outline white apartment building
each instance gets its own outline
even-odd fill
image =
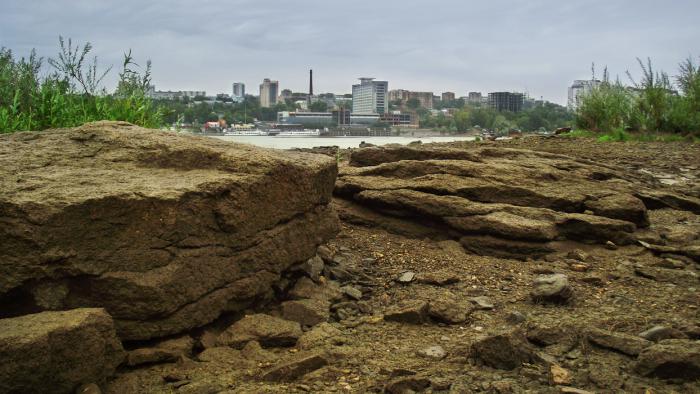
[[[572,85],[568,89],[568,95],[567,108],[572,111],[574,111],[578,108],[581,97],[591,92],[592,89],[597,86],[602,82],[598,80],[575,80]]]
[[[353,99],[352,110],[353,114],[383,114],[388,112],[388,81],[375,81],[374,78],[360,78],[360,84],[356,84],[352,86],[352,95]]]

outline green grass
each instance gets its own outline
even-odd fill
[[[700,138],[700,69],[690,57],[680,64],[678,76],[671,78],[665,72],[654,70],[649,59],[646,63],[637,58],[642,74],[642,79],[637,83],[627,71],[632,86],[625,86],[618,80],[610,81],[606,70],[603,75],[601,83],[580,99],[575,121],[577,128],[599,132],[598,139],[605,141],[623,141],[632,138],[636,140],[661,141],[684,140],[683,136],[679,138],[664,135],[668,133],[683,135],[690,134]],[[631,137],[617,130],[631,130],[638,134]]]
[[[88,42],[84,47],[74,46],[69,39],[67,44],[61,37],[59,57],[48,61],[54,71],[44,69],[44,62],[33,51],[28,58],[15,59],[11,51],[0,47],[0,133],[29,130],[43,130],[51,128],[74,127],[88,122],[102,120],[115,120],[124,121],[151,128],[158,128],[162,123],[163,111],[146,96],[146,90],[150,82],[150,62],[143,71],[137,70],[130,53],[125,56],[117,90],[112,95],[99,88],[100,82],[109,70],[99,73],[96,58],[91,65],[86,63],[87,56],[92,48]]]
[[[628,141],[645,142],[691,142],[696,143],[700,142],[700,138],[689,135],[685,136],[678,134],[669,133],[635,132],[630,132],[618,129],[608,133],[598,133],[588,130],[577,129],[561,136],[569,138],[587,138],[594,139],[599,142],[624,142]]]

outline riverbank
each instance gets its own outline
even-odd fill
[[[93,124],[77,130],[13,134],[0,157],[7,160],[2,199],[23,209],[3,213],[4,220],[22,222],[2,237],[6,273],[3,300],[10,306],[0,347],[15,346],[22,325],[12,319],[35,319],[37,311],[102,306],[113,316],[100,312],[100,329],[110,347],[101,356],[86,348],[70,359],[91,360],[104,371],[88,376],[107,393],[185,393],[372,392],[493,393],[700,392],[700,145],[679,143],[615,143],[557,137],[532,137],[501,141],[467,141],[345,149],[334,157],[227,144],[213,138],[162,135],[123,124]],[[25,369],[40,377],[44,364]],[[36,326],[55,330],[56,321]],[[60,224],[72,231],[49,232]],[[90,178],[83,168],[91,168],[99,177]],[[17,241],[43,233],[41,240]],[[83,361],[73,370],[87,370]]]

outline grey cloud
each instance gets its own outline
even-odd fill
[[[34,1],[4,0],[0,17],[0,44],[22,55],[35,47],[41,55],[51,56],[56,52],[58,34],[83,42],[91,41],[101,63],[119,65],[122,53],[131,47],[139,62],[152,58],[155,83],[159,89],[204,89],[211,93],[228,92],[233,81],[244,81],[252,93],[264,76],[280,80],[282,89],[306,90],[308,68],[314,67],[318,91],[348,92],[357,77],[367,75],[389,80],[390,88],[455,92],[460,96],[469,91],[526,90],[532,95],[562,103],[572,79],[588,78],[592,61],[601,69],[606,64],[613,74],[624,75],[625,69],[637,70],[634,58],[650,56],[658,67],[674,74],[678,62],[690,54],[699,55],[700,25],[694,20],[700,13],[700,3],[694,0],[660,2],[648,0],[581,0],[401,1],[360,0],[339,2],[315,0],[279,1],[236,0],[232,1],[136,1],[38,0]],[[113,84],[117,74],[113,70],[109,83]]]

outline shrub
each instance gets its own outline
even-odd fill
[[[0,48],[0,132],[9,132],[23,130],[42,130],[50,128],[73,127],[87,122],[101,120],[123,120],[146,127],[159,127],[162,122],[162,111],[145,95],[150,81],[150,61],[143,73],[136,70],[131,54],[126,54],[117,92],[110,95],[104,89],[100,89],[101,81],[111,69],[99,72],[96,57],[89,65],[86,60],[92,48],[88,42],[81,49],[79,45],[74,46],[70,38],[67,42],[59,37],[60,51],[57,58],[47,60],[55,71],[45,76],[40,75],[44,62],[33,50],[27,59],[14,60],[11,50]]]

